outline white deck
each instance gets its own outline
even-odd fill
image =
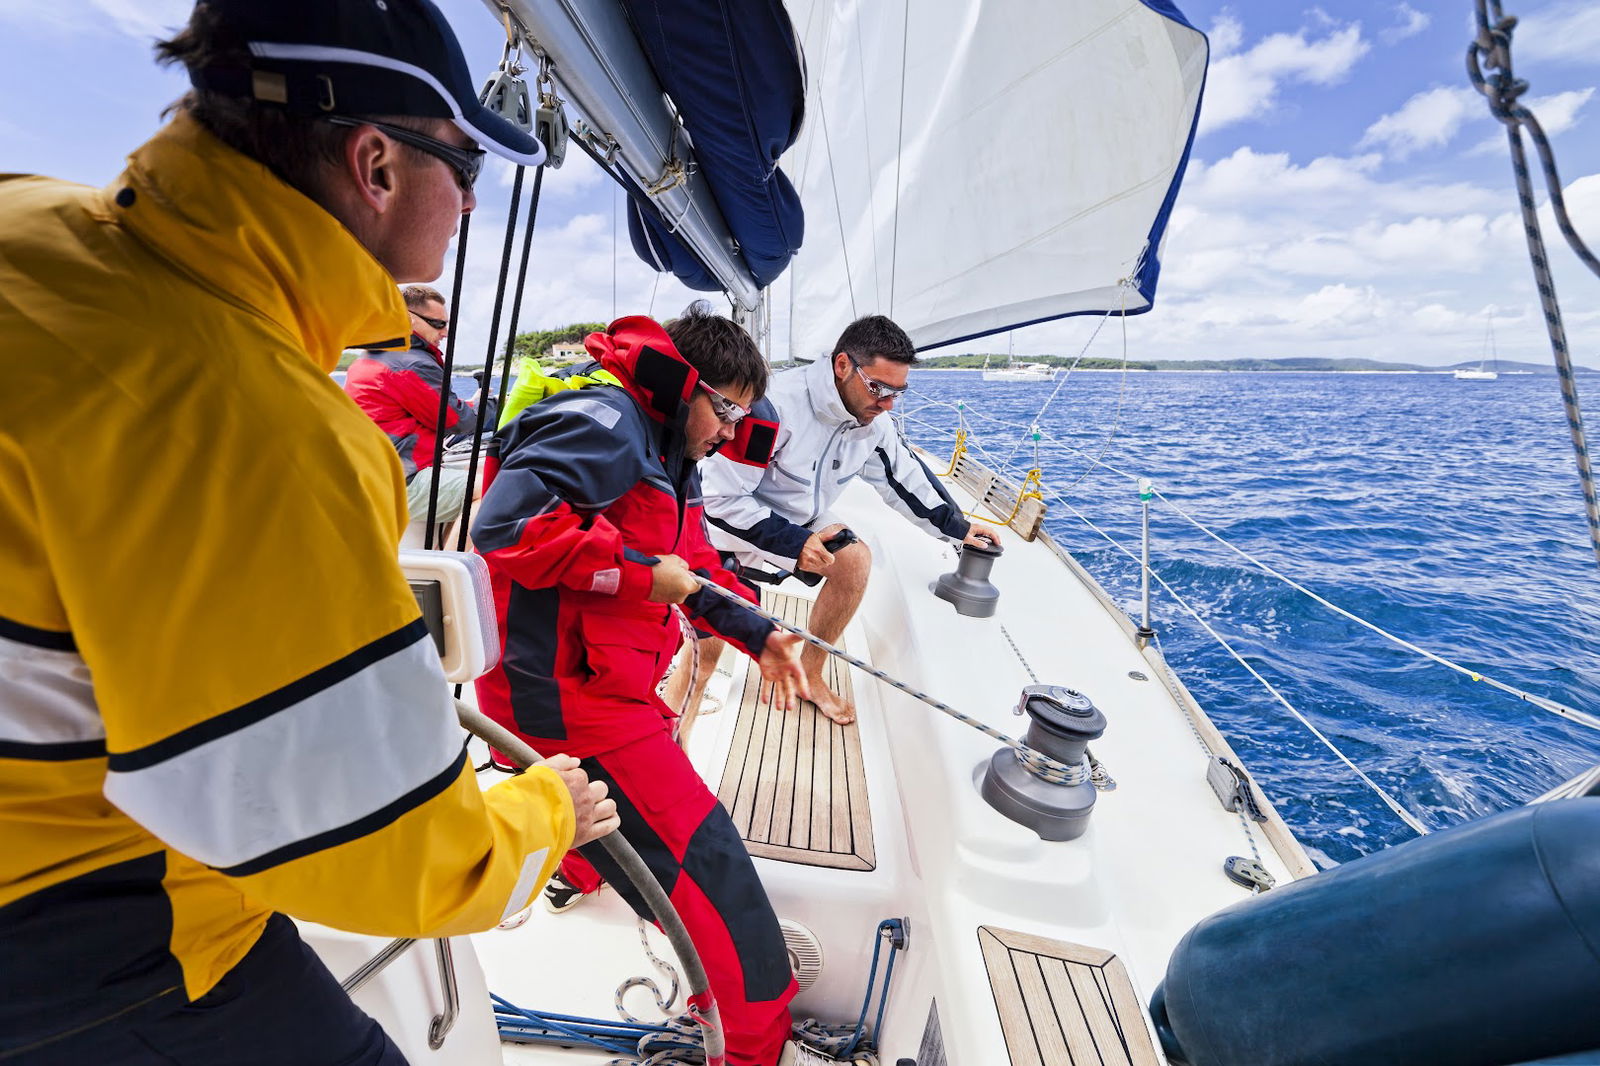
[[[986,925],[1109,951],[1122,958],[1142,1003],[1161,979],[1172,947],[1198,918],[1249,896],[1221,873],[1227,856],[1251,854],[1239,817],[1223,810],[1205,780],[1207,758],[1181,709],[1117,620],[1045,545],[1009,538],[991,576],[1002,595],[996,618],[966,619],[926,590],[955,564],[955,550],[910,528],[858,482],[836,512],[873,548],[874,569],[865,604],[843,641],[850,651],[1005,733],[1020,737],[1028,721],[1012,712],[1029,674],[1000,631],[1003,624],[1042,683],[1064,684],[1086,693],[1110,720],[1106,736],[1090,745],[1119,787],[1100,794],[1086,835],[1075,841],[1049,843],[990,809],[979,796],[978,781],[996,742],[859,673],[855,687],[877,852],[875,870],[822,869],[759,858],[755,860],[779,917],[806,925],[823,942],[823,977],[794,1002],[795,1015],[853,1021],[860,1006],[877,922],[887,917],[909,918],[909,943],[897,966],[880,1046],[880,1061],[916,1056],[934,1000],[949,1063],[1004,1063],[1005,1047],[977,933]],[[471,937],[490,989],[519,1005],[614,1019],[613,992],[627,976],[653,973],[639,946],[633,915],[613,892],[606,891],[565,914],[553,917],[537,907],[524,927]],[[731,741],[745,661],[729,654],[711,688],[725,708],[696,724],[690,755],[715,791]],[[462,1035],[431,1056],[408,1041],[414,1062],[488,1063],[479,1037],[487,1023],[485,1001],[464,987]],[[506,1047],[505,1063],[577,1063],[606,1057],[546,1048]],[[411,983],[431,984],[432,950],[413,951]],[[1267,869],[1284,882],[1290,872],[1256,833]],[[426,1006],[407,1009],[407,1030],[426,1030]],[[629,1000],[636,1014],[653,1020],[644,993]],[[663,937],[651,930],[657,953],[671,957]]]

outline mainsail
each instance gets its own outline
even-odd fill
[[[1148,310],[1153,301],[1165,228],[1192,142],[1206,70],[1208,42],[1165,0],[1010,0],[1002,4],[965,0],[896,4],[843,0],[790,0],[788,5],[808,66],[806,126],[783,166],[796,179],[807,216],[807,238],[792,267],[791,353],[802,360],[826,354],[842,324],[842,312],[891,314],[922,349],[1042,321],[1083,313]]]

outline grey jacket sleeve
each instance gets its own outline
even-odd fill
[[[712,541],[720,547],[727,546],[726,535],[751,546],[785,569],[792,569],[811,531],[779,514],[757,494],[765,471],[718,456],[711,456],[700,465],[706,518],[713,531]],[[779,448],[783,439],[780,431]]]
[[[940,482],[915,455],[896,424],[891,423],[878,434],[872,453],[862,471],[862,476],[893,509],[934,535],[960,540],[968,534],[970,523]]]

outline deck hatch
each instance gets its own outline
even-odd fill
[[[1112,952],[990,926],[980,926],[978,937],[1012,1066],[1161,1066],[1162,1061],[1151,1042],[1137,995],[1122,963]]]
[[[836,725],[807,702],[796,712],[774,710],[770,698],[762,696],[759,673],[752,667],[746,671],[732,746],[717,791],[752,855],[805,865],[857,870],[874,870],[876,859],[858,727]],[[806,626],[812,605],[810,600],[762,589],[762,605],[792,624]],[[849,669],[833,658],[827,665],[828,684],[845,699],[853,699]]]

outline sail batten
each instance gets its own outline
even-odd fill
[[[1137,0],[1014,0],[1003,5],[957,0],[900,5],[797,0],[789,5],[811,63],[807,126],[785,163],[796,178],[812,226],[794,265],[794,356],[805,360],[825,353],[842,324],[840,311],[892,314],[920,347],[933,347],[1071,314],[1146,311],[1152,305],[1166,220],[1187,159],[1204,80],[1207,43],[1170,4]]]

